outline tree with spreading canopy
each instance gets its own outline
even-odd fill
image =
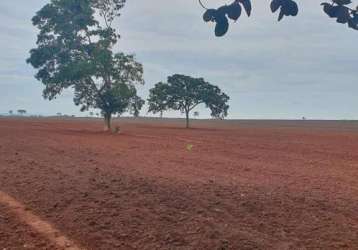
[[[203,4],[202,0],[198,0],[200,4],[205,10],[203,17],[204,22],[215,22],[215,35],[219,37],[224,36],[227,32],[229,28],[229,20],[238,21],[242,12],[242,8],[246,12],[247,16],[251,16],[252,8],[251,0],[234,0],[231,4],[222,6],[218,8],[208,8]],[[353,2],[350,0],[332,0],[329,2],[325,2],[321,3],[323,10],[330,18],[334,18],[338,23],[347,24],[350,29],[358,30],[358,5],[355,9],[348,6]],[[286,16],[297,16],[299,11],[298,4],[293,0],[271,0],[270,5],[271,10],[273,13],[278,12],[278,21],[281,21]]]
[[[18,111],[17,109],[17,113],[20,115],[24,115],[28,112],[27,111],[23,109],[19,109]]]
[[[75,104],[81,106],[81,111],[85,111],[91,108],[100,109],[105,121],[105,130],[110,130],[112,115],[134,110],[137,115],[142,105],[138,105],[140,99],[137,95],[135,85],[144,83],[142,65],[136,61],[133,55],[127,55],[123,53],[114,53],[113,48],[120,37],[112,25],[113,21],[120,16],[120,11],[124,6],[126,0],[53,0],[45,5],[32,19],[33,25],[40,30],[37,39],[37,48],[31,50],[27,61],[37,70],[36,78],[44,84],[43,97],[52,100],[62,93],[63,89],[73,88]]]
[[[154,113],[163,111],[168,109],[179,110],[185,114],[186,118],[186,128],[189,128],[189,117],[192,110],[200,104],[205,104],[211,111],[211,116],[217,118],[222,118],[226,117],[229,106],[227,104],[229,97],[217,87],[207,82],[202,78],[195,78],[184,75],[177,74],[168,77],[167,83],[158,82],[150,92],[150,96],[148,100],[149,107],[149,111]]]

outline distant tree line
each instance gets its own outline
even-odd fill
[[[27,111],[24,109],[19,109],[15,112],[17,112],[17,114],[22,116],[23,115],[27,114]],[[13,110],[9,110],[8,113],[10,116],[14,115],[14,111]]]

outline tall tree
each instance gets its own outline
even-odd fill
[[[120,16],[120,11],[124,6],[126,0],[52,0],[49,4],[45,5],[32,19],[33,24],[40,30],[37,40],[37,48],[31,50],[28,61],[37,71],[36,78],[42,82],[45,87],[43,93],[44,98],[51,100],[57,97],[64,89],[73,88],[75,94],[74,101],[76,105],[81,105],[81,112],[96,107],[102,111],[105,122],[105,130],[110,130],[112,115],[129,110],[136,96],[135,84],[144,84],[142,65],[135,61],[134,55],[126,55],[122,53],[114,53],[113,48],[119,37],[112,25],[113,21]]]
[[[205,10],[203,17],[204,22],[215,22],[215,35],[220,37],[226,34],[229,28],[229,19],[230,19],[236,22],[240,18],[243,8],[248,16],[250,16],[252,9],[251,0],[233,0],[231,4],[222,6],[216,9],[206,7],[201,0],[198,0],[200,4]],[[358,5],[355,9],[348,6],[353,2],[350,0],[331,0],[330,2],[322,2],[323,10],[330,18],[334,18],[338,23],[347,24],[350,29],[358,30]],[[270,6],[272,13],[278,12],[278,21],[281,21],[286,16],[297,16],[299,11],[298,4],[293,0],[271,0]]]
[[[216,86],[212,85],[204,80],[203,78],[195,78],[183,75],[176,74],[168,77],[167,83],[159,83],[155,85],[154,89],[151,89],[150,94],[155,93],[148,99],[149,107],[160,107],[161,110],[171,109],[175,110],[179,110],[185,114],[186,118],[186,127],[189,128],[189,117],[192,110],[200,104],[205,104],[211,111],[211,116],[217,118],[222,118],[226,117],[229,106],[227,104],[229,97]],[[157,112],[159,109],[151,109],[152,112]]]

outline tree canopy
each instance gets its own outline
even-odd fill
[[[74,101],[76,105],[80,105],[82,112],[91,108],[101,109],[106,122],[106,128],[110,129],[111,115],[118,113],[122,113],[133,109],[132,105],[136,105],[135,112],[138,113],[139,103],[135,85],[144,83],[142,65],[136,61],[133,55],[127,55],[113,52],[113,48],[120,37],[112,26],[112,22],[120,15],[120,11],[125,4],[125,0],[52,0],[33,16],[32,22],[40,31],[37,38],[37,48],[31,50],[28,61],[37,71],[36,78],[44,84],[43,96],[50,100],[61,94],[64,89],[73,88],[75,94]]]
[[[21,115],[23,115],[27,113],[27,111],[23,109],[19,109],[18,111],[17,109],[17,113]]]
[[[133,114],[134,117],[138,117],[140,112],[140,111],[145,103],[145,101],[140,97],[136,95],[132,98],[131,99],[130,108],[129,110],[131,114]]]
[[[158,82],[160,83],[155,84],[154,88],[150,89],[150,91],[148,101],[148,102],[149,107],[148,112],[155,113],[153,114],[160,113],[161,118],[163,116],[163,112],[167,109],[168,105],[168,97],[169,99],[168,92],[168,84],[162,82]]]
[[[157,83],[154,88],[150,90],[150,96],[148,100],[149,107],[149,111],[154,113],[169,109],[178,110],[186,114],[186,127],[189,128],[189,116],[191,111],[200,104],[205,104],[211,111],[211,116],[215,118],[222,118],[226,117],[229,106],[227,104],[229,97],[217,87],[207,82],[202,78],[195,78],[184,75],[177,74],[168,77],[167,83]]]
[[[251,16],[252,7],[251,0],[234,0],[231,4],[222,6],[216,9],[208,8],[199,0],[202,7],[206,10],[203,16],[203,20],[206,22],[212,22],[216,23],[215,30],[215,35],[219,37],[225,35],[229,28],[229,19],[230,19],[236,22],[240,17],[242,13],[242,8],[246,12],[247,16]],[[347,24],[350,29],[358,30],[358,5],[354,10],[348,6],[353,2],[350,0],[331,0],[331,2],[324,2],[321,4],[323,7],[323,11],[330,17],[336,19],[337,22],[343,24]],[[299,9],[298,4],[293,0],[271,0],[270,7],[272,12],[274,13],[278,12],[278,21],[281,21],[286,16],[297,16]]]

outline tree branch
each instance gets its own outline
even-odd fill
[[[201,0],[198,0],[200,5],[203,7],[201,8],[205,8],[203,9],[208,10],[208,8],[203,4]]]
[[[191,111],[197,106],[200,104],[204,103],[203,102],[199,102],[197,103],[190,108],[189,111]]]

